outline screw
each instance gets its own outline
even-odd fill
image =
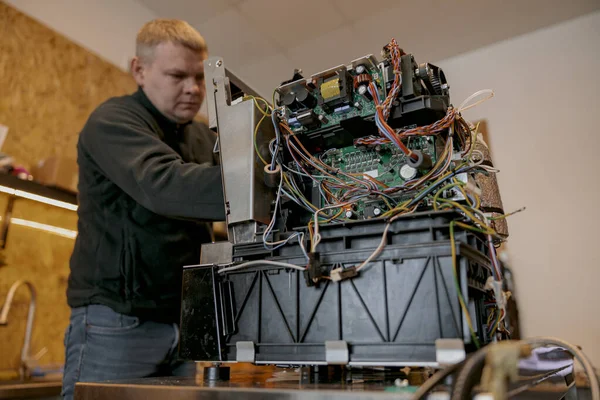
[[[223,62],[220,58],[216,63],[216,66],[219,67],[223,64]]]

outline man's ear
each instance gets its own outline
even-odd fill
[[[145,67],[146,67],[142,60],[138,57],[137,56],[131,59],[130,70],[138,86],[143,87],[145,71]]]

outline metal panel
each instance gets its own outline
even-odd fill
[[[233,226],[248,225],[254,228],[256,222],[268,224],[270,216],[270,207],[275,193],[264,184],[263,170],[264,166],[255,152],[254,139],[255,128],[263,116],[252,100],[231,105],[228,79],[221,57],[212,57],[205,61],[205,67],[208,107],[210,126],[215,127],[218,131],[224,190],[227,212],[227,223],[231,232]],[[265,118],[257,131],[256,139],[263,157],[268,159],[268,143],[274,136],[274,130],[270,118]],[[255,240],[253,235],[244,235],[240,240],[244,242]],[[240,243],[236,239],[233,243]]]

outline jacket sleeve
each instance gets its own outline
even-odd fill
[[[220,166],[185,162],[178,154],[159,138],[146,121],[134,111],[111,104],[104,104],[91,115],[80,136],[80,144],[87,155],[97,165],[104,175],[140,204],[154,213],[175,218],[187,218],[203,220],[225,220],[225,211]]]

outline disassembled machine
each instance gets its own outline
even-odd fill
[[[369,55],[305,78],[297,70],[293,79],[274,89],[273,104],[254,96],[232,98],[222,59],[214,56],[205,62],[210,127],[218,131],[226,204],[229,241],[203,245],[201,264],[184,268],[180,356],[198,361],[244,361],[259,364],[381,366],[436,366],[453,362],[489,342],[511,337],[506,310],[507,294],[503,287],[502,270],[494,248],[509,235],[489,150],[474,126],[460,114],[489,96],[491,91],[477,92],[457,108],[450,103],[449,86],[443,71],[430,63],[419,64],[393,40],[382,49],[382,62]]]

